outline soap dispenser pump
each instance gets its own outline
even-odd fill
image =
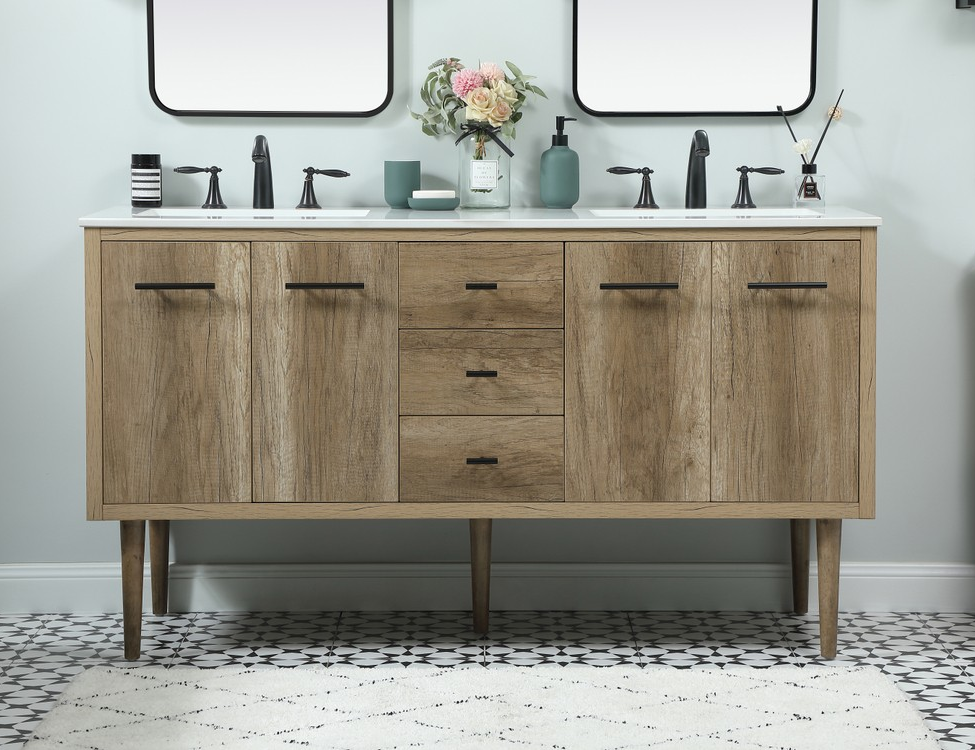
[[[567,121],[576,121],[576,117],[556,116],[556,132],[552,137],[552,146],[541,154],[540,173],[540,192],[542,203],[549,208],[570,208],[579,200],[579,158],[577,153],[568,147],[568,136],[563,133]]]

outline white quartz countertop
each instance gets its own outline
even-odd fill
[[[429,211],[385,208],[331,208],[316,210],[228,208],[220,210],[210,209],[169,207],[158,209],[135,209],[127,207],[116,207],[81,217],[78,223],[83,227],[142,228],[365,229],[494,229],[509,228],[567,229],[700,228],[743,227],[758,228],[880,226],[880,217],[844,207],[828,207],[823,213],[807,209],[778,208],[732,209],[728,208],[639,210],[628,208],[577,208],[569,209],[515,208],[504,210],[475,209],[446,211]]]

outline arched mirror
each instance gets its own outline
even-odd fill
[[[806,108],[815,91],[817,0],[592,0],[574,0],[574,94],[580,106],[592,115],[774,115],[779,104],[790,114]]]
[[[150,93],[157,106],[174,115],[369,116],[377,113],[387,106],[392,94],[392,0],[215,0],[147,0],[148,11]]]

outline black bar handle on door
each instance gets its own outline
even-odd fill
[[[470,290],[496,290],[498,287],[497,283],[493,282],[469,282],[465,284],[465,289]]]
[[[214,290],[217,286],[212,282],[137,282],[134,286],[135,290],[171,291],[180,290]]]
[[[330,290],[353,289],[365,289],[365,282],[285,282],[285,289],[290,290]]]
[[[632,282],[630,283],[600,283],[599,288],[602,290],[678,290],[680,285],[676,282]]]
[[[471,378],[494,378],[498,377],[498,371],[494,370],[466,370],[466,377]]]
[[[466,459],[467,465],[497,465],[500,460],[496,457],[470,457]]]
[[[827,282],[823,281],[816,281],[814,282],[749,282],[746,288],[755,290],[808,289],[827,289]]]

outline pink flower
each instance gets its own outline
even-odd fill
[[[453,75],[451,82],[451,87],[455,95],[463,100],[473,90],[480,88],[484,85],[484,79],[479,71],[471,69],[462,69]]]
[[[479,71],[484,80],[489,82],[504,81],[506,77],[502,69],[493,62],[488,62],[486,63],[482,63]]]

